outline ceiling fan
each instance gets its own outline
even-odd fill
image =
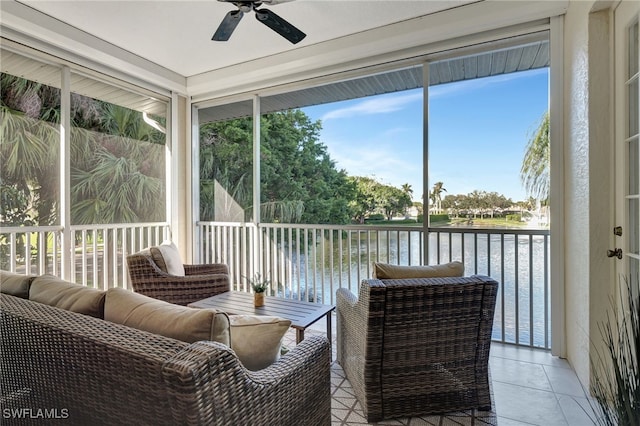
[[[227,41],[246,12],[254,11],[256,19],[282,36],[294,44],[299,42],[307,35],[281,17],[268,9],[258,9],[263,3],[273,5],[291,0],[243,0],[239,1],[229,0],[217,0],[223,2],[233,3],[239,9],[227,13],[214,34],[211,40],[218,41]]]

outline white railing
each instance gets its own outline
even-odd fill
[[[550,348],[549,230],[505,229],[487,229],[452,227],[430,228],[428,250],[425,254],[423,229],[415,226],[358,226],[262,224],[258,227],[252,224],[212,222],[198,222],[197,227],[199,234],[199,261],[203,263],[216,262],[229,264],[234,289],[248,291],[247,278],[259,272],[273,282],[270,292],[279,296],[333,304],[336,290],[340,288],[347,288],[356,293],[359,281],[371,277],[371,266],[374,261],[404,265],[432,264],[458,260],[464,262],[466,274],[478,274],[489,275],[501,283],[498,297],[494,330],[494,340],[528,346]]]
[[[19,273],[60,275],[62,227],[54,226],[44,227],[0,227],[0,269]]]
[[[550,348],[550,331],[549,230],[452,228],[430,228],[428,250],[425,254],[423,228],[408,226],[356,226],[265,224],[259,226],[239,223],[198,222],[197,261],[201,263],[220,262],[229,265],[233,289],[248,291],[247,278],[259,272],[273,282],[270,292],[279,296],[333,304],[337,288],[347,288],[356,294],[360,280],[371,277],[371,266],[374,261],[405,265],[433,264],[456,260],[464,262],[466,274],[482,274],[491,276],[500,282],[493,338],[498,341],[542,348]],[[75,226],[68,230],[72,248],[66,254],[63,242],[66,236],[61,227],[4,227],[0,229],[0,269],[22,273],[62,275],[62,258],[68,259],[68,280],[96,288],[129,287],[126,260],[127,255],[149,246],[159,244],[170,235],[168,223]]]
[[[47,273],[62,277],[63,273],[63,258],[68,259],[67,278],[71,281],[95,288],[106,289],[110,287],[118,287],[129,288],[129,279],[126,267],[126,256],[149,246],[159,244],[169,236],[169,225],[165,223],[144,223],[140,224],[123,224],[72,226],[67,240],[62,227],[0,227],[0,265],[1,269],[19,273],[40,274]],[[71,242],[69,249],[65,248],[64,240]]]

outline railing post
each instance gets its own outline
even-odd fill
[[[61,99],[60,112],[61,116],[60,129],[60,223],[62,227],[61,256],[61,277],[66,280],[72,280],[72,272],[74,268],[74,247],[72,239],[71,222],[71,206],[70,149],[71,123],[70,113],[71,109],[70,82],[70,67],[64,66],[61,71],[61,89],[60,93]]]

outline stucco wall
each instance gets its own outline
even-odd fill
[[[611,92],[612,62],[610,16],[607,3],[599,2],[572,1],[565,18],[565,164],[565,306],[567,357],[584,386],[589,386],[590,362],[600,342],[599,325],[604,320],[612,287],[613,262],[604,255],[611,238],[613,225],[613,145]]]
[[[584,1],[572,1],[565,17],[564,49],[565,53],[564,71],[565,75],[565,153],[565,188],[565,305],[567,357],[583,384],[588,383],[589,371],[589,276],[589,128],[588,117],[589,113],[588,70],[588,16],[593,3]]]

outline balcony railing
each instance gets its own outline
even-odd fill
[[[247,278],[258,272],[272,280],[271,293],[279,296],[333,304],[336,290],[345,287],[356,293],[359,281],[372,275],[371,267],[374,261],[404,265],[432,264],[458,260],[464,262],[466,274],[478,274],[489,275],[501,283],[497,304],[493,338],[497,341],[535,347],[550,348],[549,230],[456,228],[430,228],[427,254],[424,248],[424,233],[422,228],[407,226],[354,226],[262,224],[258,227],[252,224],[220,222],[199,222],[199,255],[202,262],[221,262],[230,266],[234,289],[248,291]]]
[[[68,238],[70,249],[65,249],[65,236],[62,227],[0,227],[0,263],[1,269],[19,273],[38,274],[47,273],[66,278],[73,282],[100,289],[115,287],[129,288],[129,279],[126,267],[126,256],[149,246],[159,244],[169,236],[169,225],[165,223],[71,226]]]
[[[360,280],[371,277],[373,261],[405,265],[433,264],[457,260],[464,262],[466,274],[482,274],[491,276],[500,283],[493,334],[494,340],[526,346],[550,348],[550,330],[549,231],[520,229],[430,228],[426,253],[423,228],[407,226],[355,226],[267,224],[260,225],[222,222],[199,222],[196,227],[196,263],[219,262],[229,264],[233,289],[249,291],[248,278],[258,272],[272,281],[270,292],[278,296],[333,304],[337,288],[347,288],[356,294]],[[51,273],[94,288],[122,287],[129,288],[126,255],[159,243],[170,235],[168,223],[146,223],[142,224],[77,226],[71,228],[67,237],[61,227],[3,227],[0,231],[0,267],[5,270],[35,274]],[[65,250],[65,240],[70,245],[74,249]]]

